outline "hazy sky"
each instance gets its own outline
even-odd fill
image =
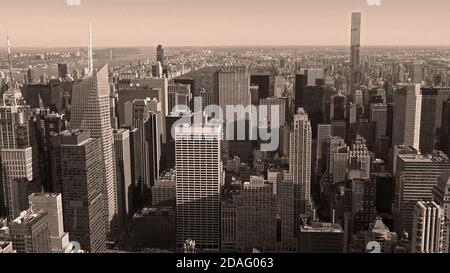
[[[81,6],[70,6],[65,2],[74,0],[1,0],[0,37],[5,37],[8,27],[13,46],[38,47],[85,46],[87,42],[88,10],[92,9],[92,18],[94,41],[95,47],[118,46],[153,46],[159,43],[169,46],[195,45],[348,45],[350,40],[350,12],[355,11],[362,11],[362,45],[450,45],[450,0],[382,0],[382,6],[369,6],[366,0],[81,0]]]

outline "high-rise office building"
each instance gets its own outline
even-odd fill
[[[0,108],[0,150],[2,170],[2,186],[1,188],[5,206],[8,210],[8,216],[10,220],[16,219],[24,208],[20,204],[22,198],[18,198],[16,185],[25,179],[30,182],[38,178],[38,164],[36,163],[37,157],[32,155],[36,153],[34,145],[33,134],[31,130],[32,126],[29,123],[30,107],[22,105],[21,101],[22,97],[20,91],[16,90],[7,90],[3,96],[3,104]],[[25,188],[24,195],[28,196]]]
[[[126,223],[127,217],[130,211],[130,199],[132,183],[131,176],[131,168],[130,135],[129,130],[125,129],[121,129],[113,131],[114,140],[114,144],[116,164],[116,170],[118,209],[118,214],[122,224]]]
[[[233,196],[233,202],[235,203],[236,215],[236,250],[246,251],[250,251],[254,248],[264,252],[276,249],[276,232],[277,228],[276,215],[276,197],[273,193],[273,188],[272,184],[259,177],[250,177],[250,182],[245,182],[239,194]]]
[[[324,73],[323,69],[300,69],[295,77],[294,92],[294,109],[297,109],[301,107],[305,107],[305,99],[306,87],[316,87],[324,85]]]
[[[177,217],[177,243],[178,247],[182,247],[186,239],[190,239],[195,241],[198,249],[207,249],[218,250],[220,246],[220,191],[223,180],[222,151],[221,141],[222,137],[222,128],[220,124],[211,123],[204,125],[180,125],[175,128],[175,137],[176,145],[175,152],[177,176],[176,181]]]
[[[122,126],[126,125],[124,117],[125,115],[125,102],[131,102],[136,99],[148,99],[146,98],[154,99],[156,98],[161,104],[162,117],[163,127],[163,136],[162,143],[166,144],[167,134],[171,132],[166,132],[166,116],[170,115],[170,111],[168,103],[168,86],[169,86],[167,78],[150,78],[146,79],[131,79],[119,80],[118,102],[119,116],[119,125]]]
[[[140,183],[141,196],[144,203],[150,199],[150,189],[159,175],[160,169],[161,153],[161,149],[163,126],[161,109],[161,105],[159,101],[155,99],[137,99],[131,102],[126,102],[125,109],[127,123],[131,123],[132,128],[136,128],[137,132],[135,141],[138,148],[135,155],[137,159],[136,166],[138,175],[136,178],[138,183]]]
[[[412,146],[419,151],[420,141],[421,111],[422,111],[422,93],[419,84],[405,84],[403,85],[399,85],[394,95],[394,99],[393,128],[392,146],[401,145],[405,145]]]
[[[441,125],[441,129],[439,145],[440,150],[446,153],[450,156],[450,99],[447,99],[449,100],[443,102],[442,116]]]
[[[443,208],[444,212],[445,220],[444,234],[443,243],[443,252],[448,253],[450,249],[450,191],[450,171],[447,171],[438,178],[438,182],[436,186],[433,190],[433,201]]]
[[[333,183],[337,183],[345,181],[349,175],[349,153],[350,155],[349,149],[346,145],[342,146],[335,147],[332,140],[330,143],[330,156],[333,156],[330,159],[330,168],[329,173],[332,177]]]
[[[176,170],[171,170],[159,176],[151,190],[152,194],[152,207],[169,207],[167,206],[175,207],[176,199]]]
[[[91,138],[89,132],[85,131],[65,131],[60,134],[61,138],[61,170],[63,189],[63,204],[64,226],[66,231],[69,232],[71,240],[79,242],[83,250],[94,253],[100,253],[106,251],[106,235],[108,223],[107,224],[108,215],[104,213],[108,208],[104,201],[103,195],[104,191],[104,177],[102,149],[102,142],[100,138]]]
[[[51,250],[48,216],[46,211],[29,209],[21,213],[20,216],[13,220],[9,225],[9,234],[14,250],[20,253],[49,253]]]
[[[445,224],[445,219],[444,212],[441,206],[440,206],[434,202],[429,202],[419,201],[414,208],[412,242],[412,253],[442,253],[443,251],[444,230]]]
[[[420,60],[414,60],[411,64],[411,66],[410,71],[411,69],[410,78],[411,82],[417,84],[421,84],[423,80],[424,82],[425,77],[424,66],[424,61]]]
[[[172,207],[161,207],[159,208],[144,208],[135,213],[132,218],[133,226],[132,236],[133,240],[133,247],[137,249],[148,248],[176,251],[176,232],[177,228],[176,221],[176,213]]]
[[[366,141],[364,138],[358,136],[352,145],[350,149],[349,158],[349,164],[350,172],[353,178],[369,179],[370,175],[370,171],[371,155],[369,149],[367,148]]]
[[[346,119],[346,111],[347,99],[344,95],[340,94],[336,95],[331,96],[330,103],[330,121],[332,120],[336,120],[345,121]]]
[[[325,170],[326,157],[322,156],[326,153],[326,145],[327,139],[329,139],[332,135],[332,128],[331,124],[320,124],[318,125],[317,134],[317,141],[316,162],[316,172],[321,173],[323,173]]]
[[[294,185],[293,181],[287,180],[282,180],[277,183],[277,214],[280,219],[279,228],[279,237],[280,242],[278,250],[283,252],[287,252],[296,251],[297,247],[296,234],[297,228],[295,228],[294,220],[295,216],[294,211],[295,206],[294,199]]]
[[[48,225],[50,240],[50,245],[52,252],[59,253],[66,249],[66,248],[69,243],[69,234],[64,231],[63,209],[62,204],[62,195],[58,193],[34,193],[29,196],[29,200],[30,206],[33,210],[42,210],[47,212]]]
[[[102,184],[103,190],[103,197],[105,205],[108,224],[108,232],[113,228],[114,220],[117,216],[116,178],[113,139],[110,117],[110,108],[109,83],[108,66],[104,65],[99,71],[94,72],[73,86],[70,129],[76,129],[85,130],[90,132],[91,137],[101,139],[101,149],[100,154],[102,157],[101,162],[103,166],[102,169],[104,174],[102,177],[104,180]]]
[[[270,73],[255,73],[250,75],[250,84],[253,86],[258,86],[258,91],[259,99],[264,99],[274,95],[270,93],[270,89],[271,77]]]
[[[314,222],[310,224],[303,224],[300,228],[299,236],[298,241],[298,252],[303,253],[344,253],[344,231],[341,224],[331,223]]]
[[[287,115],[288,103],[287,98],[268,97],[264,99],[260,99],[259,105],[267,107],[267,125],[274,129],[279,129],[281,126],[285,125],[287,119]],[[274,115],[274,117],[278,118],[277,122],[278,124],[277,128],[275,126],[275,121],[272,121],[272,115]],[[272,112],[272,106],[278,107],[279,110],[278,113],[274,112]],[[261,119],[261,115],[259,118]]]
[[[441,128],[443,110],[443,106],[444,102],[450,98],[450,87],[424,87],[421,88],[422,94],[422,110],[421,115],[420,138],[420,148],[421,152],[425,154],[430,153],[436,148],[436,144],[439,139],[438,133]]]
[[[175,78],[173,81],[174,84],[190,85],[191,97],[201,96],[200,95],[200,90],[197,90],[196,87],[196,79],[189,77],[185,76],[181,76],[183,77]],[[171,110],[170,107],[169,110]]]
[[[361,78],[360,55],[360,50],[361,42],[360,44],[361,28],[361,13],[353,12],[351,20],[351,37],[350,60],[350,68],[351,72],[350,83],[351,90],[353,91],[356,85],[360,82]]]
[[[324,147],[324,152],[326,163],[326,169],[329,175],[333,175],[335,171],[335,162],[341,162],[337,168],[339,173],[344,172],[344,177],[342,175],[338,175],[338,177],[344,178],[346,174],[348,167],[348,148],[343,139],[339,137],[331,137],[326,140],[326,144]],[[336,154],[340,154],[336,157],[335,156]]]
[[[185,112],[190,110],[193,108],[191,107],[192,91],[190,85],[171,83],[168,87],[168,105],[169,113],[175,112],[176,113],[179,111]]]
[[[370,104],[370,121],[372,124],[374,129],[372,130],[373,134],[372,138],[374,142],[378,139],[382,137],[387,135],[387,106],[386,104],[378,103],[373,103],[375,104]]]
[[[157,62],[159,62],[162,64],[160,65],[164,65],[165,56],[164,55],[164,49],[162,45],[158,45],[156,49],[156,52]]]
[[[66,63],[58,63],[58,77],[63,80],[65,79],[68,74],[68,68]]]
[[[223,120],[227,119],[226,118],[226,106],[238,106],[242,105],[244,108],[251,104],[250,87],[250,79],[249,75],[245,66],[231,66],[229,67],[225,67],[218,71],[214,75],[214,89],[219,98],[218,102],[224,114]]]
[[[376,215],[376,210],[375,206],[376,200],[376,185],[373,180],[367,179],[362,179],[358,178],[356,179],[352,179],[352,210],[353,228],[353,232],[361,230],[367,230],[374,219]]]
[[[397,169],[395,174],[394,207],[393,205],[394,223],[394,231],[401,235],[405,231],[410,235],[412,231],[414,207],[419,200],[432,200],[432,190],[436,185],[439,176],[450,169],[450,162],[447,156],[438,150],[429,155],[413,154],[401,154],[397,156]]]
[[[41,108],[43,107],[48,108],[52,111],[56,112],[61,113],[63,109],[63,99],[64,89],[63,84],[57,81],[52,80],[45,84],[40,83],[34,84],[29,84],[25,85],[22,89],[23,96],[27,103],[32,108]]]
[[[290,136],[289,174],[295,186],[295,215],[297,220],[299,214],[303,214],[308,212],[308,208],[311,204],[311,160],[312,138],[312,134],[311,125],[307,114],[303,108],[299,108],[296,115],[294,117],[293,127]],[[296,222],[297,226],[300,223]]]

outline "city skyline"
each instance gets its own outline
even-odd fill
[[[2,5],[7,11],[0,21],[13,15],[16,23],[5,35],[6,54],[0,50],[0,253],[198,253],[200,257],[207,253],[264,253],[269,256],[244,259],[245,268],[275,268],[282,261],[275,255],[292,253],[449,253],[450,246],[450,48],[401,46],[401,41],[434,42],[432,36],[445,36],[444,23],[448,18],[444,3],[431,15],[431,4],[412,0],[365,0],[271,1],[161,0],[50,0],[26,5],[31,14],[17,13],[24,1]],[[342,46],[248,46],[246,42],[285,42],[290,40],[342,43]],[[33,48],[22,50],[19,43],[63,43],[81,43],[69,50]],[[224,41],[221,46],[174,46],[159,33],[167,34],[173,41],[214,43]],[[117,41],[127,44],[144,43],[146,48],[122,46],[116,49],[101,45]],[[217,262],[202,258],[196,268],[220,267]],[[367,46],[367,42],[380,39],[396,46]],[[177,260],[177,268],[192,268],[190,259]],[[240,268],[228,263],[238,260],[225,258],[228,268]],[[426,36],[419,27],[428,28]],[[242,45],[226,46],[237,41]],[[60,5],[73,10],[73,15]],[[394,13],[395,22],[388,18]]]
[[[139,0],[127,1],[114,0],[110,1],[81,1],[81,5],[68,5],[66,0],[52,0],[27,3],[22,0],[2,4],[7,12],[0,20],[0,32],[11,34],[13,47],[77,47],[86,45],[89,13],[91,10],[94,40],[94,47],[140,47],[162,43],[168,46],[249,46],[253,45],[270,46],[331,46],[348,45],[350,41],[350,33],[344,30],[350,29],[351,23],[347,15],[352,12],[363,12],[361,46],[403,45],[408,46],[450,46],[450,36],[442,35],[447,32],[446,26],[450,24],[450,18],[445,8],[450,6],[450,2],[443,0],[434,0],[434,5],[418,0],[382,1],[381,5],[370,6],[366,0],[351,0],[341,4],[331,0],[311,1],[301,1],[283,0],[275,6],[272,2],[251,0],[240,3],[234,0],[224,2],[199,0],[182,2],[154,0],[148,1]],[[22,12],[25,7],[35,12],[26,15]],[[261,30],[270,35],[260,35]],[[432,9],[440,5],[442,9]]]

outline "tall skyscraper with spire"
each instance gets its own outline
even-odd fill
[[[103,196],[106,208],[106,212],[108,220],[108,233],[113,227],[115,218],[117,217],[117,205],[116,186],[115,163],[113,145],[113,136],[110,118],[110,106],[108,65],[104,65],[99,71],[93,71],[92,48],[91,26],[89,32],[89,72],[81,82],[73,86],[72,104],[72,108],[70,128],[85,130],[90,132],[91,137],[101,139],[103,163],[103,173],[104,177],[103,190]]]
[[[8,57],[9,71],[10,77],[11,82],[13,78],[12,68],[12,64],[11,49],[9,34],[8,32],[7,37],[7,43]]]
[[[304,214],[308,212],[308,206],[310,209],[311,201],[311,157],[312,133],[311,124],[309,120],[308,115],[303,108],[299,108],[295,116],[292,130],[290,136],[289,177],[294,183],[295,213],[295,226],[298,227],[301,225],[297,222],[300,214]]]
[[[24,105],[21,91],[12,84],[11,48],[8,35],[7,39],[8,49],[9,68],[11,80],[8,90],[3,95],[3,102],[0,108],[0,147],[1,169],[2,177],[0,185],[0,198],[7,210],[8,217],[12,220],[19,216],[22,210],[19,195],[18,182],[25,181],[30,182],[38,177],[38,169],[36,165],[36,159],[33,155],[34,143],[29,122],[30,108],[29,106]],[[27,183],[22,183],[22,185],[28,187]]]
[[[350,63],[351,74],[350,83],[350,90],[354,92],[355,85],[359,84],[360,78],[360,43],[361,21],[361,13],[359,12],[352,13],[351,26],[351,47],[350,52],[351,50]]]

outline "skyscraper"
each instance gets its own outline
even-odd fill
[[[130,190],[132,186],[131,173],[131,158],[130,145],[129,130],[125,129],[120,129],[113,132],[116,164],[117,187],[118,209],[118,213],[121,223],[125,223],[130,211],[130,198],[129,198],[131,194]]]
[[[367,147],[365,138],[358,136],[355,141],[352,145],[350,149],[349,158],[349,162],[350,172],[355,173],[351,176],[354,178],[368,179],[370,176],[370,169],[371,155]]]
[[[204,125],[180,125],[175,128],[175,135],[176,147],[175,151],[177,176],[176,178],[177,220],[177,243],[178,247],[182,247],[186,239],[190,239],[196,241],[196,246],[200,249],[207,249],[218,250],[220,246],[220,194],[223,177],[223,168],[221,158],[221,149],[222,129],[221,125],[215,124],[208,124]]]
[[[422,153],[426,154],[432,152],[436,148],[436,144],[439,138],[438,133],[441,129],[441,125],[443,110],[443,106],[444,102],[450,98],[450,87],[439,87],[427,88],[423,87],[425,88],[421,88],[422,94],[422,108],[421,115],[420,138],[420,149]]]
[[[223,119],[225,120],[226,116],[226,105],[235,106],[241,105],[245,107],[251,104],[250,89],[250,79],[249,75],[245,66],[235,66],[233,67],[225,67],[218,71],[214,75],[214,87],[215,91],[218,95],[219,101],[219,105],[222,109],[224,115]]]
[[[420,134],[422,102],[422,94],[419,84],[403,84],[398,86],[398,88],[395,92],[394,97],[394,113],[392,145],[394,146],[399,145],[405,145],[412,146],[419,151],[420,141]]]
[[[113,137],[110,118],[110,102],[109,91],[108,66],[104,65],[99,71],[93,73],[82,80],[81,82],[74,85],[72,99],[70,128],[85,130],[90,132],[91,137],[101,139],[101,149],[103,177],[104,180],[102,184],[103,190],[103,196],[105,205],[108,224],[108,233],[117,214],[116,180],[115,163],[113,145]]]
[[[18,205],[19,201],[14,196],[14,189],[13,184],[18,183],[18,180],[26,180],[31,182],[34,179],[38,178],[38,168],[36,161],[37,158],[32,156],[36,152],[33,147],[33,141],[31,129],[29,122],[30,109],[29,106],[24,106],[21,101],[22,98],[19,90],[11,89],[3,93],[3,104],[0,108],[0,149],[2,173],[2,191],[6,208],[8,208],[8,215],[10,220],[17,218],[23,209]]]
[[[172,83],[174,84],[169,84],[168,89],[168,95],[167,100],[169,113],[172,113],[172,111],[186,111],[192,109],[191,106],[192,93],[190,85]]]
[[[50,245],[52,252],[61,252],[66,249],[66,248],[69,243],[69,234],[64,231],[63,211],[62,202],[62,195],[53,193],[34,193],[29,196],[30,207],[35,210],[42,210],[47,212],[48,225],[50,240]]]
[[[444,235],[443,242],[443,252],[448,254],[450,246],[450,171],[447,171],[438,178],[438,182],[436,186],[433,190],[433,201],[443,208],[445,219]]]
[[[439,145],[440,150],[446,153],[450,156],[450,99],[446,100],[448,101],[444,101],[443,106],[442,112],[441,129]]]
[[[66,231],[69,232],[71,240],[79,242],[82,249],[94,253],[100,253],[106,251],[106,233],[108,224],[106,220],[108,216],[105,212],[108,208],[105,204],[103,196],[104,192],[104,177],[102,147],[102,143],[101,138],[91,138],[88,131],[65,131],[60,134],[62,139],[61,156],[61,162],[63,190],[64,226]]]
[[[300,228],[298,243],[298,252],[303,253],[344,253],[344,230],[340,224],[330,223],[314,222],[309,225],[307,224],[302,225]]]
[[[299,108],[296,115],[294,117],[293,127],[290,136],[290,144],[289,167],[289,174],[295,185],[295,219],[298,219],[298,215],[308,212],[308,208],[311,204],[311,160],[312,138],[312,134],[311,125],[307,114],[303,108]],[[296,226],[298,226],[299,222],[296,222]]]
[[[378,103],[374,104],[370,104],[370,122],[371,120],[373,127],[374,125],[373,136],[373,141],[375,141],[380,138],[387,135],[387,106],[386,104]]]
[[[20,216],[15,219],[9,224],[10,238],[12,242],[14,250],[20,253],[49,253],[51,249],[48,217],[46,211],[29,209],[21,213]]]
[[[245,182],[242,186],[242,191],[238,194],[234,195],[233,200],[235,204],[236,214],[236,250],[250,251],[254,248],[260,251],[266,251],[275,250],[277,222],[276,221],[276,197],[273,193],[273,188],[272,184],[259,177],[250,177],[250,182]]]
[[[442,253],[443,251],[444,228],[445,224],[445,218],[443,208],[434,202],[429,202],[419,201],[414,208],[412,242],[412,253]]]
[[[324,73],[323,69],[302,69],[295,75],[294,96],[294,109],[297,109],[301,107],[305,107],[305,97],[306,87],[311,87],[320,86],[324,85]]]
[[[60,79],[64,80],[66,77],[68,73],[68,71],[67,64],[65,63],[58,63],[58,75]]]
[[[161,148],[163,127],[162,122],[161,104],[158,100],[142,99],[137,99],[131,102],[126,102],[125,109],[127,124],[131,119],[132,127],[137,129],[136,139],[135,140],[138,147],[136,151],[137,163],[136,167],[138,174],[136,178],[141,187],[141,196],[144,202],[148,201],[150,198],[149,190],[154,183],[160,172]]]
[[[280,243],[279,248],[280,251],[294,251],[297,249],[296,238],[297,237],[295,233],[298,228],[295,228],[295,216],[294,212],[295,208],[294,197],[294,185],[293,181],[287,180],[282,180],[277,183],[277,210],[278,216],[281,218],[279,228]]]
[[[432,155],[408,154],[401,154],[397,156],[397,170],[395,174],[394,207],[393,205],[394,225],[394,231],[401,235],[405,230],[410,235],[412,231],[414,207],[418,201],[425,200],[432,200],[432,190],[437,184],[438,177],[445,172],[450,170],[450,162],[447,156],[443,153],[439,151],[435,151]]]
[[[361,25],[361,13],[353,12],[351,20],[351,37],[350,60],[350,71],[351,69],[350,85],[351,91],[354,91],[355,86],[359,83],[361,79],[360,62],[360,49],[361,43],[360,45]]]
[[[164,49],[162,45],[158,45],[156,50],[157,62],[162,63],[160,64],[164,66]]]

